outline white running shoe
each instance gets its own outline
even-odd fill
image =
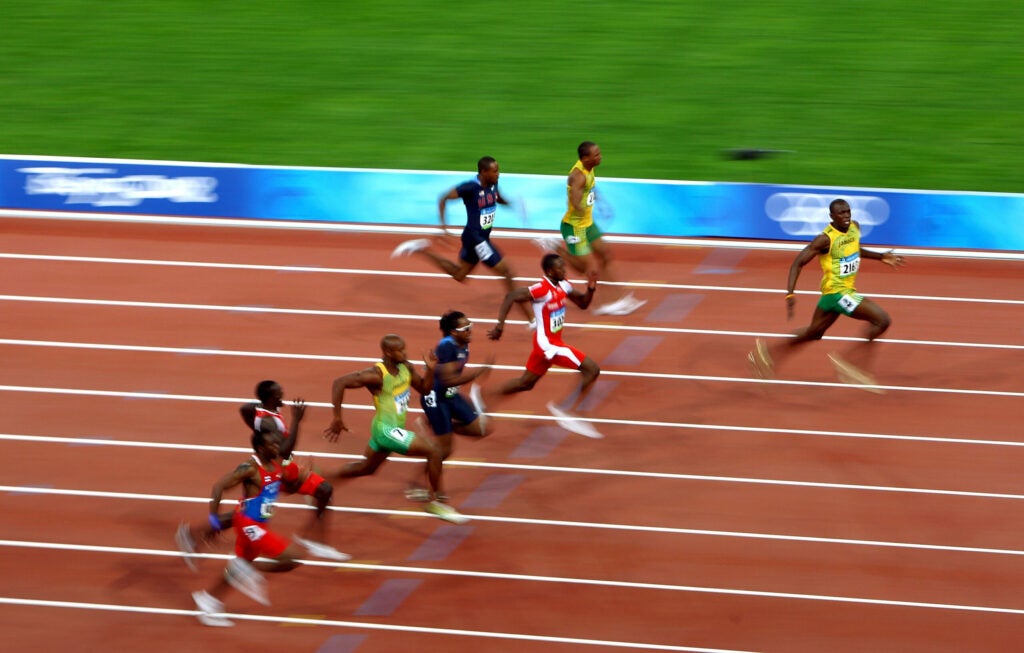
[[[423,238],[425,239],[416,239],[405,241],[398,245],[393,251],[390,258],[395,258],[407,255],[424,250],[430,245],[430,240]]]
[[[215,615],[224,613],[224,607],[223,603],[205,591],[192,592],[192,597],[200,613],[196,618],[204,625],[214,627],[231,627],[235,623],[225,617]]]
[[[563,242],[562,239],[554,237],[538,237],[533,240],[533,243],[542,251],[554,253],[558,252]]]
[[[639,300],[635,298],[632,291],[614,302],[599,307],[592,312],[596,315],[606,314],[611,315],[628,315],[634,312],[647,303],[647,300]]]
[[[482,389],[475,383],[471,385],[469,393],[471,402],[478,416],[480,432],[482,437],[485,434],[489,419],[486,415],[486,406],[482,396]]]
[[[431,500],[431,492],[425,488],[419,487],[410,487],[405,490],[405,498],[410,501],[425,503]]]
[[[622,312],[616,313],[619,315],[627,315],[634,312],[646,304],[648,300],[642,300],[636,299],[632,292],[630,292],[622,298],[623,305],[620,310]]]
[[[333,547],[325,544],[303,538],[293,534],[293,539],[304,547],[312,556],[335,561],[346,561],[351,559],[351,556],[339,551]]]
[[[426,504],[425,511],[445,521],[460,525],[468,522],[469,518],[460,513],[452,507],[440,501],[436,500]]]
[[[482,394],[482,390],[478,384],[472,383],[469,393],[472,404],[478,415],[483,416],[486,411],[486,406],[483,400]]]
[[[198,567],[195,559],[196,553],[195,548],[195,544],[190,532],[189,524],[184,521],[180,523],[175,535],[175,541],[178,549],[183,555],[183,559],[186,565],[194,572],[198,572]]]
[[[253,600],[264,605],[271,605],[267,594],[266,581],[260,573],[248,562],[241,558],[235,557],[230,560],[225,569],[225,578],[230,585]]]
[[[623,299],[620,299],[600,306],[592,310],[593,315],[620,315],[624,306]]]
[[[556,419],[557,424],[568,431],[594,439],[600,439],[604,437],[590,422],[574,416],[558,407],[553,402],[549,402],[546,407]]]

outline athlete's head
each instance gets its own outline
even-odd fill
[[[394,364],[407,362],[405,349],[406,347],[405,341],[399,336],[394,334],[388,334],[383,337],[381,341],[381,348],[383,359]]]
[[[251,442],[253,450],[259,457],[265,460],[272,460],[278,457],[281,441],[280,435],[276,432],[266,432],[253,430],[251,437]]]
[[[543,257],[541,262],[544,275],[553,281],[557,282],[565,279],[565,262],[558,254],[552,253],[548,253]]]
[[[839,198],[832,201],[829,206],[831,223],[835,228],[844,233],[848,230],[852,220],[852,215],[849,203],[843,199]]]
[[[440,318],[439,323],[441,332],[445,335],[450,335],[453,330],[459,326],[459,320],[466,318],[465,314],[460,311],[453,310],[445,313]]]
[[[283,405],[283,390],[277,382],[272,380],[263,380],[257,384],[255,391],[255,395],[263,405],[273,410]]]
[[[482,184],[486,186],[497,184],[499,177],[499,165],[494,157],[486,156],[478,160],[478,176]]]
[[[451,311],[441,316],[440,324],[441,330],[445,336],[449,336],[456,340],[460,345],[465,345],[470,342],[472,325],[471,321],[461,311]]]
[[[599,146],[595,143],[591,141],[584,141],[578,146],[577,150],[579,159],[587,169],[591,169],[601,163],[601,152]]]

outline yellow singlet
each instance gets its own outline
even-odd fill
[[[596,182],[593,170],[587,171],[579,159],[570,170],[570,177],[573,170],[579,170],[586,178],[583,190],[583,201],[585,208],[582,213],[578,213],[572,203],[571,192],[571,187],[567,181],[568,209],[563,217],[563,221],[575,227],[590,227],[593,223],[592,211],[595,200],[594,189]]]
[[[398,375],[390,375],[384,362],[378,362],[374,365],[381,371],[383,379],[381,391],[373,397],[376,410],[373,421],[383,423],[393,427],[404,427],[410,398],[411,376],[408,366],[402,364],[398,365]]]
[[[859,225],[852,221],[847,233],[842,233],[829,224],[823,232],[830,239],[830,247],[828,252],[819,255],[819,260],[823,273],[821,284],[821,294],[846,293],[855,291],[855,279],[860,265],[860,234]]]

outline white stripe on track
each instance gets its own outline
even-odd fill
[[[1024,556],[1024,551],[986,547],[970,547],[842,538],[826,538],[811,536],[785,535],[658,526],[552,520],[506,516],[469,515],[472,521],[552,527],[587,528],[591,529],[666,534],[722,537],[878,547],[928,550],[948,552]],[[0,485],[0,491],[16,495],[68,496],[108,499],[154,501],[174,503],[209,504],[209,497],[196,497],[44,487],[38,486],[16,486]],[[343,513],[377,515],[395,517],[434,518],[425,512],[415,511],[337,506],[328,506],[329,510]],[[308,510],[312,509],[306,504],[283,502],[276,505],[280,508]],[[867,486],[861,489],[884,491],[888,489],[881,486]],[[222,503],[226,505],[235,505],[238,501],[225,499]],[[997,497],[1024,499],[1020,494]]]
[[[425,272],[412,273],[405,271],[355,268],[341,268],[308,266],[229,263],[150,259],[7,253],[0,252],[0,259],[81,263],[118,264],[127,265],[283,272],[288,273],[319,273],[324,274],[435,278],[447,280],[451,276],[445,273]],[[779,294],[783,291],[778,288],[762,288],[670,283],[666,282],[640,281],[606,282],[602,284],[628,287],[709,292],[729,292]],[[997,298],[980,298],[871,293],[872,298],[992,304],[1019,305],[1024,306],[1024,300]],[[469,275],[468,278],[486,281],[502,281],[501,277],[490,275]],[[820,292],[797,290],[795,294],[818,297]],[[532,282],[537,279],[531,277],[515,277],[517,281]]]
[[[436,575],[578,585],[725,595],[777,599],[798,600],[886,606],[1024,615],[1024,609],[942,603],[922,602],[783,592],[655,583],[649,583],[488,572],[467,571],[435,568],[406,567],[313,561],[314,566],[387,571],[399,570],[407,572]],[[0,546],[53,549],[72,551],[80,550],[145,555],[170,556],[181,556],[179,552],[145,549],[135,549],[111,547],[83,547],[79,545],[68,545],[0,540]],[[193,611],[181,611],[185,614],[197,614]],[[220,557],[227,559],[226,555]]]
[[[237,620],[299,626],[320,626],[369,630],[472,637],[521,641],[598,646],[611,648],[714,653],[746,653],[730,649],[702,648],[609,640],[603,640],[469,630],[354,621],[233,613],[224,613],[225,617]],[[105,604],[6,597],[0,597],[0,604],[51,608],[74,609],[169,616],[197,616],[199,611],[116,604]]]

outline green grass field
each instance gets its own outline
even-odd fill
[[[463,3],[315,1],[303,2],[164,0],[157,2],[43,0],[5,5],[0,34],[0,152],[298,165],[471,170],[479,155],[497,156],[505,172],[565,174],[581,139],[596,140],[604,150],[603,176],[1020,192],[1019,170],[1024,168],[1024,48],[1020,48],[1024,4],[979,0],[823,3],[807,0],[768,2],[718,1],[561,2],[557,0]],[[733,161],[722,154],[730,148],[760,148],[792,151],[752,161]]]

